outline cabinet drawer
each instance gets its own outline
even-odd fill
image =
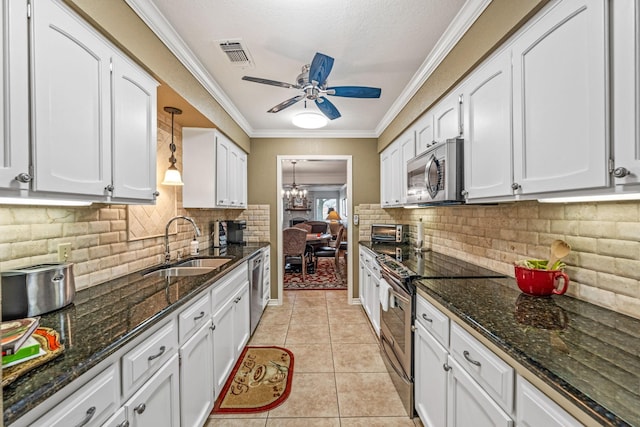
[[[418,295],[416,306],[416,320],[440,342],[443,346],[448,347],[449,345],[449,318],[432,304],[422,297]]]
[[[161,367],[166,360],[177,351],[178,343],[178,338],[177,329],[174,321],[170,321],[153,334],[122,357],[122,379],[123,393],[126,397],[137,388],[148,378]]]
[[[453,356],[460,364],[503,409],[509,413],[513,411],[514,391],[514,372],[512,368],[485,346],[458,325],[452,322],[450,340],[450,351]]]
[[[182,310],[178,317],[179,340],[180,344],[185,342],[205,323],[211,318],[211,306],[209,298],[209,293],[207,292],[186,308]]]
[[[517,411],[517,424],[524,427],[531,426],[560,427],[578,427],[583,425],[534,386],[522,377],[518,376],[517,381],[516,403]]]
[[[34,423],[32,427],[61,427],[81,425],[86,426],[99,426],[116,411],[119,405],[119,381],[118,368],[117,364],[109,367],[60,403],[56,407]]]
[[[248,280],[248,271],[247,264],[245,263],[238,267],[227,276],[217,283],[212,291],[212,313],[215,314],[221,308],[222,308],[232,295],[237,292],[238,288],[245,282]]]

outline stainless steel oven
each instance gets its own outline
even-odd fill
[[[387,369],[409,416],[413,417],[414,410],[413,355],[413,338],[412,327],[415,315],[415,289],[411,286],[409,277],[403,277],[384,263],[380,263],[381,271],[381,286],[388,285],[389,298],[387,306],[381,306],[380,329],[381,351]]]

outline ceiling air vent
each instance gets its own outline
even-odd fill
[[[242,45],[240,40],[226,40],[222,41],[218,41],[218,43],[223,52],[225,53],[230,61],[233,65],[245,68],[249,67],[253,67],[253,62],[250,53]]]

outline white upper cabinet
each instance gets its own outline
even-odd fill
[[[513,41],[513,110],[514,132],[514,185],[517,194],[524,194],[606,187],[609,183],[608,162],[607,96],[608,92],[608,45],[607,2],[603,0],[565,0],[556,4],[534,19],[534,23]]]
[[[613,175],[615,184],[635,184],[640,183],[640,44],[637,39],[640,32],[640,6],[637,1],[616,1],[611,3],[612,25],[612,111],[612,130],[614,153]]]
[[[214,129],[206,128],[183,128],[183,179],[185,184],[183,188],[183,205],[187,208],[227,208],[244,209],[247,205],[247,154],[220,132]]]
[[[111,184],[111,102],[110,63],[112,49],[85,23],[55,2],[32,2],[32,63],[31,68],[33,83],[33,123],[34,179],[33,190],[70,193],[100,196],[107,195],[106,187]]]
[[[513,196],[511,185],[513,181],[511,126],[511,57],[509,51],[504,51],[474,72],[463,85],[465,134],[464,143],[464,193],[467,199],[506,196]]]
[[[413,127],[402,134],[380,154],[381,167],[380,181],[381,197],[381,205],[383,208],[400,206],[406,202],[406,195],[407,191],[406,184],[406,162],[415,156],[415,139]]]
[[[2,63],[0,67],[0,76],[3,83],[0,87],[0,133],[2,137],[0,141],[0,189],[10,189],[14,191],[28,189],[31,175],[29,168],[29,134],[28,101],[29,97],[28,76],[28,38],[26,14],[26,2],[4,1],[0,4],[0,48],[2,52]]]
[[[442,142],[452,138],[458,137],[462,135],[460,113],[460,106],[461,102],[458,90],[454,90],[433,107],[434,125],[434,140],[438,142]]]
[[[407,161],[415,157],[415,134],[412,128],[402,135],[399,141],[400,147],[400,153],[401,157],[400,162],[400,167],[401,175],[399,175],[398,183],[398,187],[400,202],[403,204],[407,202]]]
[[[152,199],[156,190],[157,117],[156,82],[122,56],[114,55],[113,60],[113,133],[113,187],[112,194],[114,198]]]
[[[416,155],[418,155],[425,151],[428,147],[434,143],[434,120],[433,113],[427,112],[417,120],[413,127],[415,131],[415,141]]]

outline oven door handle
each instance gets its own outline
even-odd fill
[[[384,354],[389,361],[389,363],[393,368],[397,375],[405,381],[410,382],[410,378],[399,368],[400,364],[399,360],[393,351],[391,344],[388,341],[384,334],[380,335],[382,347]],[[391,350],[391,355],[389,352],[387,349]]]
[[[392,289],[390,289],[389,293],[393,294],[394,298],[401,300],[401,301],[410,306],[410,299],[406,298],[405,296],[400,294],[394,290]]]

